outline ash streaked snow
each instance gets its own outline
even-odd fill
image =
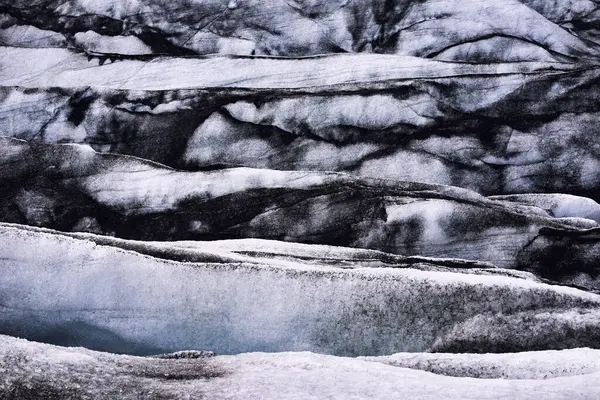
[[[0,336],[0,357],[0,399],[66,398],[363,399],[415,398],[426,399],[599,399],[597,350],[600,342],[600,149],[597,138],[600,113],[600,9],[594,0],[202,0],[0,0]]]
[[[3,221],[67,231],[83,231],[137,240],[215,240],[252,238],[369,249],[407,256],[462,259],[490,263],[500,267],[537,272],[543,278],[598,290],[597,263],[600,248],[598,222],[584,217],[588,211],[584,207],[579,216],[573,208],[571,218],[554,217],[541,208],[520,202],[489,199],[474,192],[455,187],[409,182],[360,178],[335,172],[280,171],[265,169],[236,168],[211,171],[180,171],[130,156],[97,153],[85,145],[51,145],[5,138],[0,140],[6,150],[0,157],[0,162],[7,167],[0,174],[0,181],[10,189],[0,201],[0,216]]]

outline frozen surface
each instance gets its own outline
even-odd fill
[[[369,268],[359,256],[348,261],[354,268],[342,268],[330,264],[325,252],[323,265],[315,261],[324,250],[318,245],[312,252],[313,263],[273,260],[264,263],[261,257],[231,260],[221,243],[197,242],[194,247],[214,256],[204,261],[185,261],[186,248],[176,243],[171,249],[164,243],[162,258],[142,253],[115,241],[111,245],[99,244],[100,239],[70,237],[60,233],[3,225],[1,231],[0,259],[1,326],[3,333],[64,345],[79,345],[119,353],[148,354],[182,350],[213,350],[223,355],[253,351],[309,351],[341,355],[383,355],[406,351],[469,351],[465,343],[474,343],[470,351],[480,352],[570,348],[597,345],[600,325],[600,296],[571,288],[540,283],[535,280],[475,271],[468,273],[438,269],[435,264],[424,261],[414,267],[400,261],[393,267]],[[190,260],[200,255],[189,250]],[[310,253],[305,246],[298,252]],[[224,258],[216,259],[220,251]]]
[[[571,218],[576,217],[581,218],[585,218],[600,222],[600,205],[594,200],[587,198],[564,194],[521,194],[523,195],[495,196],[492,199],[502,200],[526,204],[546,210],[551,215],[558,218]]]
[[[0,399],[76,398],[227,399],[598,399],[600,324],[600,143],[597,139],[600,114],[600,6],[593,0],[0,0]],[[82,346],[107,353],[55,346]]]
[[[69,38],[79,33],[91,31],[104,36],[106,52],[130,54],[129,49],[116,44],[110,37],[133,37],[146,43],[149,48],[146,54],[247,54],[295,56],[345,52],[371,53],[375,52],[474,62],[572,59],[576,58],[591,59],[598,57],[598,12],[596,4],[589,0],[564,0],[547,3],[536,0],[430,0],[415,2],[400,0],[386,1],[372,0],[298,1],[272,0],[267,2],[255,0],[233,1],[208,0],[202,1],[178,0],[167,3],[159,0],[51,1],[2,0],[0,10],[13,19],[3,27],[8,30],[17,24],[53,30]],[[85,51],[94,51],[83,42],[73,48]]]
[[[423,182],[464,187],[488,195],[536,193],[568,193],[600,200],[600,184],[596,173],[600,166],[597,121],[600,115],[597,66],[590,63],[562,62],[518,62],[481,64],[446,62],[414,57],[376,54],[343,54],[294,59],[269,57],[163,57],[151,59],[97,60],[62,49],[29,49],[4,47],[0,63],[0,135],[49,143],[85,143],[98,151],[132,155],[190,171],[238,167],[284,170],[342,171],[357,176]],[[93,38],[93,34],[81,33],[76,37]]]
[[[259,353],[192,359],[159,359],[112,355],[78,348],[54,347],[0,335],[0,371],[4,372],[0,384],[0,394],[10,399],[43,394],[47,396],[137,399],[151,396],[178,399],[202,397],[209,399],[382,399],[396,398],[399,393],[408,398],[429,399],[540,399],[592,399],[600,396],[599,375],[597,371],[597,351],[581,349],[559,352],[544,352],[487,356],[483,363],[477,358],[461,360],[461,364],[473,374],[486,371],[486,364],[497,364],[499,368],[512,371],[512,377],[504,379],[476,379],[465,377],[451,377],[385,364],[387,358],[377,362],[305,353],[287,353],[271,354]],[[430,367],[444,367],[453,356],[420,354],[413,357],[430,357]],[[524,365],[541,363],[533,369],[556,377],[547,380],[528,371],[519,372],[518,364]]]
[[[370,249],[401,255],[462,259],[490,263],[500,267],[534,271],[541,277],[594,289],[598,289],[597,262],[600,249],[597,222],[582,215],[576,218],[555,218],[541,208],[520,203],[489,199],[474,192],[454,187],[408,182],[359,178],[339,173],[237,168],[198,172],[180,171],[134,157],[97,153],[85,145],[51,145],[3,138],[5,153],[0,155],[0,163],[8,167],[0,170],[0,181],[11,188],[0,202],[0,216],[3,221],[44,227],[66,231],[82,231],[138,240],[208,240],[253,238]]]
[[[487,379],[550,379],[565,376],[571,376],[595,373],[600,370],[600,358],[597,350],[580,348],[560,351],[544,351],[501,354],[455,354],[433,353],[400,353],[388,356],[378,357],[361,357],[361,359],[400,367],[427,371],[442,375],[461,377],[469,377]]]
[[[99,53],[117,53],[125,55],[135,55],[151,53],[151,48],[134,36],[130,36],[104,37],[92,31],[88,31],[86,32],[80,32],[74,35],[75,43],[79,46],[89,49],[89,51]]]
[[[548,69],[552,66],[557,70],[572,70],[577,67],[568,63],[550,63],[532,62],[479,65],[443,62],[416,57],[388,55],[355,55],[345,54],[295,59],[260,57],[197,57],[185,58],[163,57],[149,61],[127,60],[101,65],[88,60],[85,56],[60,49],[34,49],[3,47],[0,51],[4,56],[0,61],[0,86],[42,87],[84,87],[89,86],[118,89],[143,90],[159,90],[224,87],[251,89],[272,89],[276,88],[299,89],[325,86],[348,85],[350,90],[357,90],[362,85],[388,81],[471,74],[495,75],[500,74],[512,74],[514,80],[523,80],[522,74]],[[40,62],[32,63],[33,58]]]

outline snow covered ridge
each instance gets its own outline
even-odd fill
[[[114,240],[111,245],[98,244],[103,238],[69,236],[63,233],[4,224],[0,226],[2,268],[0,272],[0,333],[56,344],[82,346],[116,353],[154,354],[183,350],[208,350],[223,354],[234,354],[252,351],[306,351],[347,356],[376,356],[408,351],[467,352],[505,352],[598,346],[600,327],[600,296],[573,288],[542,283],[525,274],[519,277],[479,268],[466,271],[445,269],[425,260],[418,264],[403,263],[372,268],[362,257],[351,256],[357,250],[299,246],[297,253],[312,256],[311,262],[293,257],[279,259],[266,255],[239,255],[229,249],[237,247],[235,242],[162,243],[163,252],[182,255],[187,252],[193,260],[201,251],[214,257],[205,261],[176,261],[164,256],[160,258],[141,253]],[[327,252],[347,256],[346,265],[342,268],[332,262]],[[277,248],[277,244],[242,242],[241,248]],[[140,242],[137,249],[154,245]]]
[[[180,399],[198,398],[217,399],[263,399],[267,400],[324,398],[340,400],[368,398],[386,400],[402,396],[427,400],[440,399],[540,399],[593,398],[600,395],[598,365],[594,360],[600,356],[596,350],[580,349],[557,352],[544,352],[489,356],[486,361],[458,355],[453,362],[429,356],[431,368],[462,368],[474,376],[488,368],[489,364],[495,364],[511,373],[510,379],[479,379],[445,376],[386,364],[385,357],[366,360],[328,356],[308,353],[284,353],[276,354],[256,353],[186,360],[174,359],[163,360],[101,353],[79,348],[64,348],[0,336],[0,370],[4,379],[0,382],[0,395],[7,399],[24,399],[44,395],[48,398],[118,398],[122,399],[157,398]]]
[[[133,155],[185,170],[212,169],[237,166],[283,170],[343,171],[359,176],[424,182],[464,187],[487,195],[564,192],[600,200],[600,184],[596,174],[600,166],[597,124],[600,113],[599,69],[593,65],[565,63],[513,63],[476,65],[388,55],[339,55],[298,59],[280,59],[225,57],[191,58],[163,58],[150,61],[123,61],[102,65],[65,50],[3,48],[0,60],[0,135],[52,143],[87,143],[98,151]]]
[[[386,53],[450,60],[484,62],[536,60],[540,61],[569,60],[576,58],[597,58],[599,54],[598,37],[599,12],[595,2],[590,0],[563,0],[548,2],[537,0],[429,0],[425,1],[337,0],[298,1],[294,0],[179,0],[168,2],[157,0],[118,0],[100,1],[78,0],[1,0],[0,5],[2,20],[0,38],[5,44],[17,47],[65,47],[95,53],[134,55],[139,54],[248,54],[293,56],[343,52]]]
[[[248,239],[214,240],[209,242],[187,241],[166,242],[129,240],[80,232],[65,232],[25,225],[5,223],[0,223],[2,227],[24,230],[39,233],[55,234],[76,239],[87,240],[99,245],[110,246],[170,261],[216,263],[250,263],[280,266],[291,263],[309,266],[328,266],[351,269],[359,267],[380,268],[403,268],[408,267],[430,271],[458,271],[466,273],[510,276],[531,280],[540,281],[535,275],[527,272],[497,268],[492,264],[461,259],[439,258],[416,256],[403,256],[372,250],[310,244],[294,243],[260,239]]]
[[[498,354],[472,354],[416,353],[400,353],[389,356],[375,357],[360,357],[360,359],[382,363],[399,367],[422,370],[448,376],[481,378],[486,379],[546,379],[592,373],[600,369],[600,359],[597,354],[598,350],[580,348],[563,351],[544,351]]]
[[[3,138],[0,142],[4,151],[0,156],[0,181],[7,190],[0,202],[0,220],[67,231],[84,231],[137,240],[206,240],[244,238],[257,238],[371,249],[407,256],[456,258],[487,262],[502,267],[532,271],[544,278],[588,288],[598,289],[599,222],[588,218],[590,203],[581,198],[581,215],[577,201],[573,202],[569,214],[558,218],[538,207],[513,201],[492,200],[470,191],[454,187],[359,178],[344,174],[327,172],[281,171],[241,168],[204,172],[177,171],[161,165],[132,157],[110,154],[100,154],[83,145],[53,145]]]

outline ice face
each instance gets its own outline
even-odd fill
[[[156,258],[114,245],[100,245],[89,239],[70,237],[57,233],[3,225],[2,260],[2,332],[65,345],[81,345],[106,351],[145,354],[190,349],[209,349],[224,354],[258,351],[309,351],[341,355],[382,355],[405,351],[427,351],[442,346],[455,346],[480,334],[489,342],[480,342],[470,350],[481,351],[523,349],[523,342],[512,334],[513,320],[527,318],[530,322],[520,325],[520,334],[527,336],[531,349],[588,346],[594,345],[596,326],[600,323],[599,296],[574,289],[547,285],[528,279],[498,275],[415,269],[400,261],[395,267],[364,268],[362,258],[347,261],[345,268],[317,261],[324,248],[306,246],[294,251],[313,255],[313,263],[245,258],[235,262],[182,262],[169,259],[185,255],[185,245],[164,244],[163,258]],[[236,247],[234,240],[226,245],[196,242],[195,249],[233,257],[226,249]],[[563,342],[565,309],[579,310],[579,317],[569,322],[570,331],[578,332],[575,339]],[[486,333],[487,328],[506,333],[491,339]],[[535,322],[541,312],[545,317]],[[422,265],[433,265],[424,259]],[[338,249],[343,254],[351,250]]]
[[[255,1],[202,1],[180,0],[167,4],[158,0],[132,1],[73,1],[55,6],[52,12],[44,12],[44,2],[3,0],[2,4],[9,19],[4,28],[12,34],[11,38],[18,44],[26,41],[10,31],[15,25],[30,26],[59,33],[67,37],[74,34],[100,35],[99,40],[78,42],[84,51],[102,49],[111,54],[118,53],[130,54],[135,45],[130,42],[124,47],[121,38],[143,40],[149,48],[148,54],[250,54],[284,56],[301,56],[340,52],[376,52],[474,62],[569,59],[575,57],[587,58],[598,57],[598,48],[593,41],[598,35],[596,25],[598,15],[593,2],[584,0],[554,2],[549,5],[533,0],[489,1],[484,3],[474,0],[462,1],[450,0],[413,3],[401,0],[384,3],[376,0],[306,2],[277,0],[268,2]],[[44,41],[40,38],[38,46],[43,46]]]
[[[256,238],[371,249],[407,256],[444,257],[487,262],[500,267],[531,271],[554,281],[567,283],[584,282],[583,287],[596,288],[597,259],[600,249],[594,233],[599,227],[597,222],[582,215],[567,218],[553,216],[543,208],[519,202],[490,199],[473,192],[455,187],[359,178],[339,173],[240,168],[193,172],[181,171],[134,157],[96,153],[89,146],[40,144],[4,138],[3,142],[8,150],[1,160],[14,166],[0,179],[12,188],[1,202],[0,215],[3,220],[68,231],[78,230],[138,240],[201,240]]]

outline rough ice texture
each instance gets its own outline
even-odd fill
[[[489,274],[485,270],[462,273],[457,269],[451,272],[425,260],[416,265],[399,260],[395,265],[371,268],[367,257],[348,257],[344,268],[334,265],[322,246],[298,249],[313,258],[313,263],[291,259],[266,261],[249,253],[237,262],[226,259],[236,255],[218,243],[196,242],[193,249],[206,252],[205,260],[179,261],[186,253],[191,260],[200,255],[181,244],[163,244],[163,256],[159,258],[133,250],[115,240],[111,245],[101,244],[91,235],[86,238],[4,224],[0,228],[3,239],[0,248],[3,267],[0,271],[0,333],[63,345],[79,345],[117,353],[154,354],[185,349],[212,350],[224,355],[254,351],[306,351],[349,356],[383,355],[406,351],[504,352],[598,346],[600,327],[600,296],[576,289],[546,284],[505,274]],[[338,249],[333,251],[352,254],[351,250]],[[325,261],[322,265],[315,260],[321,257]]]
[[[552,194],[545,193],[541,194],[524,194],[518,195],[496,196],[491,197],[492,199],[519,203],[536,207],[543,209],[551,215],[558,218],[586,218],[600,222],[600,205],[594,200],[587,198],[564,194]]]
[[[487,64],[483,65],[464,63],[446,62],[406,56],[344,54],[301,58],[245,57],[163,57],[148,61],[143,59],[121,60],[100,65],[98,61],[63,49],[36,49],[5,47],[1,51],[7,56],[0,61],[2,68],[0,79],[1,86],[16,86],[28,88],[84,88],[88,86],[113,89],[141,90],[204,89],[242,89],[257,91],[274,90],[298,92],[323,92],[334,89],[342,94],[349,92],[360,92],[364,89],[402,88],[408,84],[402,81],[442,78],[459,78],[471,75],[493,78],[501,81],[503,76],[507,75],[505,91],[510,92],[511,86],[526,84],[545,72],[560,77],[564,74],[582,74],[589,79],[593,79],[596,69],[594,64],[577,64],[562,62],[526,62]],[[574,88],[571,82],[564,82],[564,92]],[[488,103],[492,103],[501,96],[501,92],[495,96],[489,96]],[[486,105],[469,103],[473,109]],[[488,97],[480,93],[481,98]]]
[[[66,50],[3,48],[0,60],[0,134],[21,139],[57,143],[86,143],[99,151],[134,155],[186,170],[211,169],[241,166],[264,169],[341,171],[360,176],[461,186],[489,195],[560,192],[600,199],[600,184],[596,174],[600,166],[600,148],[596,139],[600,104],[597,66],[578,63],[511,63],[478,65],[387,55],[337,55],[304,59],[244,58],[169,58],[123,61],[102,65]]]
[[[539,207],[501,200],[492,200],[463,189],[417,183],[362,179],[339,173],[284,171],[241,168],[204,172],[179,171],[132,157],[96,153],[90,147],[78,145],[49,145],[4,138],[0,142],[5,150],[0,156],[0,179],[7,193],[0,201],[0,220],[67,231],[84,231],[138,240],[201,240],[257,238],[373,249],[402,255],[456,258],[485,261],[502,267],[535,271],[543,277],[598,290],[599,223],[588,218],[555,218]]]
[[[167,2],[156,0],[63,1],[59,0],[1,0],[0,10],[11,19],[1,27],[7,31],[16,25],[29,26],[62,34],[70,48],[91,52],[114,54],[132,54],[114,41],[115,37],[134,38],[148,46],[147,54],[247,54],[293,56],[341,52],[388,53],[442,59],[479,62],[536,60],[547,61],[558,59],[595,59],[599,56],[598,35],[599,13],[595,2],[587,0],[546,2],[537,0],[433,0],[419,1],[393,0],[337,0],[333,1],[259,0],[204,1],[182,0]],[[101,49],[76,39],[77,34],[93,32],[105,41]],[[15,43],[19,37],[13,33]]]
[[[154,357],[142,358],[55,347],[0,336],[0,399],[67,398],[363,399],[368,398],[529,399],[600,398],[598,352],[600,342],[600,149],[597,138],[600,113],[600,6],[593,0],[0,0],[0,333],[44,342]],[[276,354],[237,354],[250,351],[287,352]]]
[[[595,361],[599,356],[597,351],[582,349],[569,351],[490,356],[483,358],[455,358],[458,362],[473,375],[486,372],[490,363],[512,373],[509,379],[479,379],[438,375],[433,373],[387,365],[390,359],[376,358],[370,361],[304,353],[284,353],[274,354],[256,353],[195,359],[169,359],[165,360],[100,353],[80,348],[63,348],[0,336],[0,396],[9,400],[36,398],[106,398],[137,399],[141,398],[174,399],[204,398],[211,399],[274,399],[375,399],[388,400],[400,396],[427,400],[448,399],[474,399],[536,400],[542,398],[550,400],[596,398],[600,395],[598,366]],[[446,370],[448,364],[447,357],[422,355],[430,358],[429,368]],[[549,380],[531,371],[545,371],[547,375],[557,377]],[[521,366],[530,366],[531,369],[521,370]]]

